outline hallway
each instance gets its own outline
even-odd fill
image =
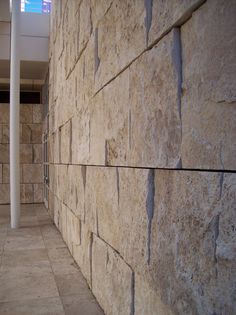
[[[64,315],[102,315],[103,313],[88,287],[86,282],[68,250],[58,231],[52,222],[46,210],[42,204],[31,204],[27,205],[22,205],[21,224],[21,229],[13,230],[9,228],[10,216],[10,209],[9,205],[1,205],[0,209],[0,314],[15,315]]]

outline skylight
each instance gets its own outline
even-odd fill
[[[50,13],[51,9],[51,0],[21,0],[21,12],[25,12],[40,13]]]

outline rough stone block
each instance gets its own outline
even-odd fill
[[[33,106],[32,104],[33,118],[33,123],[40,123],[42,122],[43,110],[43,105],[41,104],[34,104]]]
[[[93,237],[91,232],[87,229],[87,225],[83,224],[83,222],[79,222],[81,223],[81,231],[80,229],[81,235],[81,243],[79,244],[74,244],[73,247],[73,256],[75,260],[78,264],[80,268],[90,287],[91,289],[91,269],[92,249],[92,245]]]
[[[32,143],[36,143],[38,144],[42,143],[42,124],[31,124],[33,125],[29,125],[31,130],[31,141]]]
[[[130,110],[130,102],[129,95],[130,97],[129,86],[130,82],[129,73],[129,69],[118,76],[114,81],[104,88],[103,93],[103,105],[105,124],[103,123],[105,126],[105,161],[107,165],[129,165],[130,134],[131,133],[129,122],[130,124],[129,116]]]
[[[23,167],[23,183],[42,183],[43,181],[43,168],[41,164],[24,164]]]
[[[127,263],[131,266],[134,271],[142,271],[146,266],[149,259],[150,251],[149,247],[152,215],[152,203],[151,196],[154,184],[153,179],[153,171],[141,169],[125,168],[121,168],[87,167],[86,186],[85,219],[86,226],[92,231],[98,235],[118,251]]]
[[[178,168],[180,156],[181,136],[180,97],[181,81],[180,35],[178,30],[174,29],[167,35],[155,46],[150,50],[145,53],[132,64],[130,68],[130,87],[129,91],[130,97],[129,137],[131,154],[130,155],[129,165],[136,166],[167,168]]]
[[[43,201],[43,186],[44,188],[43,184],[34,184],[33,186],[34,192],[33,197],[34,203],[42,203]]]
[[[85,164],[83,163],[88,163],[89,157],[89,153],[90,145],[89,147],[90,139],[90,118],[89,114],[88,109],[81,109],[81,111],[80,111],[73,116],[72,121],[72,139],[71,144],[72,158],[72,162],[78,164],[78,163]]]
[[[9,104],[0,104],[0,123],[3,124],[8,124],[9,122]]]
[[[1,143],[9,143],[10,136],[9,131],[9,125],[3,124],[2,127],[2,134]]]
[[[42,160],[42,155],[43,151],[42,153],[43,149],[42,144],[34,144],[33,147],[33,163],[40,163],[44,162]]]
[[[10,183],[10,165],[8,164],[2,164],[2,182],[5,183]]]
[[[67,164],[71,162],[71,121],[68,121],[65,125],[60,128],[60,149],[61,163],[63,163]]]
[[[0,204],[8,204],[10,201],[10,185],[8,184],[0,184]]]
[[[32,123],[32,117],[33,119],[32,110],[32,106],[34,105],[28,104],[20,104],[20,122],[23,123]]]
[[[21,132],[20,137],[20,143],[24,144],[31,143],[32,131],[30,127],[30,125],[26,124],[21,124],[20,127]]]
[[[73,246],[79,245],[81,241],[80,239],[81,227],[80,220],[75,216],[73,212],[68,209],[67,210],[67,244],[71,253],[73,254]]]
[[[236,123],[236,87],[235,82],[236,70],[235,63],[236,53],[235,36],[236,22],[235,18],[236,6],[235,1],[212,0],[214,1],[208,1],[194,13],[192,18],[185,24],[181,28],[183,72],[182,121],[182,132],[183,136],[182,145],[182,162],[184,168],[209,169],[217,169],[236,170]]]
[[[34,201],[34,189],[33,184],[21,184],[20,187],[20,198],[22,203],[33,203]]]
[[[0,144],[0,163],[9,163],[9,144]]]
[[[20,163],[23,164],[29,164],[33,162],[33,148],[31,144],[21,144],[20,147]]]
[[[198,7],[205,1],[203,0],[174,0],[170,2],[158,0],[153,1],[145,0],[145,18],[146,40],[149,45],[159,39],[170,30],[173,26],[180,25],[191,16],[194,11]]]
[[[149,284],[152,289],[159,292],[163,303],[170,306],[174,314],[212,314],[220,311],[226,314],[234,314],[236,307],[235,300],[232,295],[235,288],[234,280],[236,275],[234,270],[236,270],[234,234],[232,228],[236,223],[233,213],[235,208],[235,174],[212,173],[192,171],[166,171],[156,170],[155,175],[155,189],[154,210],[150,240],[150,264],[146,279],[150,279]]]
[[[135,273],[135,310],[136,314],[161,315],[174,315],[169,306],[166,305],[161,301],[160,292],[156,291],[152,288],[150,286],[146,278],[139,274]],[[158,314],[157,312],[158,309]]]
[[[139,1],[137,0],[133,2],[114,0],[106,13],[100,21],[97,30],[97,34],[95,38],[97,49],[95,49],[95,62],[97,66],[95,65],[96,72],[95,79],[95,91],[99,90],[103,85],[113,78],[134,59],[145,49],[145,29],[144,20],[145,16],[144,1]]]
[[[131,269],[119,255],[113,249],[100,239],[94,235],[92,250],[92,286],[93,292],[102,308],[106,314],[114,315],[121,314],[132,314],[133,300],[133,274]]]

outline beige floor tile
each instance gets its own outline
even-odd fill
[[[32,266],[33,264],[40,263],[46,261],[49,263],[48,261],[48,257],[46,249],[34,249],[30,250],[18,250],[6,251],[5,249],[3,261],[3,265],[10,267],[25,266]]]
[[[76,273],[72,274],[59,275],[55,276],[55,278],[59,292],[60,296],[69,295],[78,295],[89,290],[86,280],[83,277],[80,271]]]
[[[6,302],[0,303],[0,314],[3,315],[63,315],[65,314],[63,308],[60,298],[46,298],[42,299],[36,299],[25,301],[16,301]]]
[[[1,272],[0,277],[0,284],[1,282],[0,291],[0,302],[12,301],[17,300],[25,300],[41,298],[52,297],[58,297],[58,292],[54,278],[52,273],[48,273],[38,272],[38,275],[35,274],[35,272],[26,274],[25,273],[21,274],[19,268],[18,272],[7,273]]]
[[[80,295],[64,296],[62,297],[62,301],[64,306],[65,314],[68,315],[104,315],[104,313],[93,296],[90,294],[88,295]]]

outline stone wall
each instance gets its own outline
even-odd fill
[[[21,203],[36,203],[43,202],[43,184],[42,161],[42,105],[38,104],[20,104],[20,161]],[[0,204],[6,204],[10,202],[10,190],[9,179],[10,175],[9,170],[9,104],[0,104]]]
[[[94,294],[107,315],[165,315],[172,314],[191,315],[236,314],[236,123],[236,67],[236,2],[220,0],[151,1],[89,0],[58,0],[53,2],[51,21],[49,89],[49,113],[44,123],[48,133],[49,169],[49,211]]]

